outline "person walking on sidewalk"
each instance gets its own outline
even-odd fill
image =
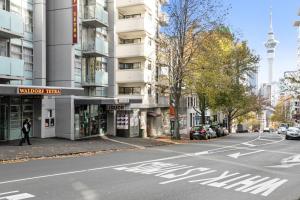
[[[26,142],[24,141],[27,140],[28,145],[31,145],[29,138],[29,136],[31,125],[29,119],[25,119],[23,123],[22,130],[23,136],[19,144],[20,146],[24,145],[22,144]]]

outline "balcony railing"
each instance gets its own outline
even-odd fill
[[[135,44],[118,44],[116,52],[117,57],[119,58],[136,57],[146,57],[151,53],[147,53],[147,49],[145,44],[143,43],[139,43]]]
[[[0,9],[0,38],[8,39],[13,38],[22,38],[24,34],[23,25],[23,20],[21,16],[17,14],[13,13],[3,10]]]
[[[96,71],[94,75],[91,76],[93,77],[87,77],[86,82],[85,81],[82,85],[85,87],[94,87],[107,86],[108,84],[108,73],[103,71]]]
[[[0,76],[2,79],[15,80],[20,80],[24,78],[23,70],[24,68],[24,61],[22,60],[17,59],[8,57],[4,57],[0,56]]]
[[[90,6],[85,6],[84,13],[84,15],[83,24],[89,26],[97,28],[100,27],[107,27],[108,25],[108,12],[104,10],[104,9],[102,6],[98,5],[88,5]]]
[[[151,70],[143,69],[136,69],[134,70],[118,70],[117,73],[117,80],[115,80],[119,83],[151,83],[152,81],[152,72]]]
[[[151,5],[149,5],[151,1],[147,0],[117,0],[116,3],[117,8],[119,8],[131,6],[145,6],[149,7]]]
[[[170,101],[168,96],[159,96],[158,99],[158,106],[163,107],[169,107],[170,103],[169,105],[169,101]]]
[[[104,56],[108,56],[108,43],[105,39],[96,37],[94,40],[91,39],[84,43],[83,44],[83,54],[84,56],[97,57]]]
[[[159,17],[159,23],[163,26],[167,26],[168,24],[168,17],[166,13],[160,13],[158,17]]]
[[[119,33],[136,32],[140,31],[145,32],[151,33],[150,34],[155,32],[155,27],[151,25],[153,24],[147,19],[149,18],[141,17],[136,17],[136,18],[118,19],[117,21],[116,28],[116,32]]]

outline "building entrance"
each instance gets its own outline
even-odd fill
[[[7,111],[7,105],[5,104],[0,104],[0,141],[6,141],[8,138],[8,128]]]

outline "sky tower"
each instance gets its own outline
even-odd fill
[[[266,49],[267,47],[268,65],[269,65],[268,80],[268,84],[270,84],[271,86],[273,79],[273,64],[275,56],[275,50],[278,43],[279,43],[275,38],[273,30],[272,10],[273,9],[270,9],[270,24],[269,28],[268,39],[266,43],[265,44]]]

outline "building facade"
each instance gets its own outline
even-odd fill
[[[156,62],[156,39],[159,35],[160,26],[166,24],[166,16],[161,12],[161,7],[167,1],[159,0],[121,0],[0,0],[0,140],[11,140],[20,138],[22,121],[26,118],[30,118],[33,125],[31,136],[44,138],[49,137],[59,137],[73,140],[103,134],[126,136],[141,136],[141,132],[148,136],[160,134],[168,130],[168,117],[167,112],[169,104],[168,96],[160,96],[156,90],[156,86],[160,78],[167,75]]]

